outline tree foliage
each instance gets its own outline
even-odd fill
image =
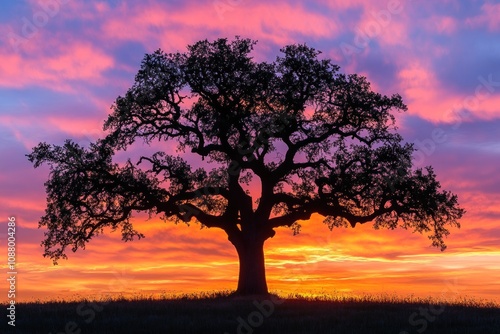
[[[406,143],[396,131],[394,113],[407,110],[399,95],[385,96],[372,91],[365,77],[341,73],[338,66],[320,57],[320,52],[305,45],[289,45],[280,50],[281,54],[272,62],[257,62],[250,56],[256,41],[238,38],[232,41],[221,39],[211,42],[206,40],[190,45],[185,53],[166,53],[160,50],[145,56],[133,85],[124,96],[118,97],[104,126],[106,136],[86,148],[68,140],[61,146],[40,143],[28,157],[35,167],[45,163],[51,167],[47,183],[47,209],[39,224],[47,229],[43,243],[46,255],[55,261],[65,257],[67,246],[75,252],[106,227],[121,229],[124,241],[144,236],[132,226],[130,219],[133,212],[143,212],[185,222],[196,220],[204,226],[223,229],[237,249],[250,239],[264,240],[273,236],[276,228],[286,226],[298,233],[301,221],[309,219],[313,213],[321,214],[330,229],[372,222],[375,228],[402,228],[428,234],[434,246],[445,249],[444,239],[449,233],[448,227],[456,226],[464,211],[458,204],[456,195],[441,189],[432,168],[415,169],[412,165],[413,144]],[[150,145],[154,141],[176,143],[178,150],[201,157],[204,162],[194,169],[182,154],[161,151],[119,164],[113,161],[114,153],[128,148],[138,140]],[[249,184],[256,181],[260,186],[259,195],[247,191]]]

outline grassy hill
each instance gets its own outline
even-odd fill
[[[395,334],[418,333],[454,333],[458,334],[477,333],[500,333],[500,306],[493,303],[469,301],[453,302],[438,302],[431,299],[402,299],[386,297],[324,297],[308,298],[300,296],[290,296],[286,298],[280,298],[274,295],[267,297],[241,298],[230,296],[226,293],[209,295],[188,295],[176,298],[137,298],[133,299],[117,298],[110,300],[84,300],[69,302],[58,301],[39,303],[38,302],[16,304],[16,325],[15,330],[8,325],[5,317],[0,326],[0,333],[84,334],[89,333],[216,333],[220,334],[281,333],[293,334],[304,333],[391,333]]]

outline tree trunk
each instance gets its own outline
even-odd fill
[[[239,260],[239,279],[236,294],[243,295],[267,295],[268,291],[265,272],[265,268],[264,251],[263,247],[265,242],[260,238],[251,237],[247,235],[234,244],[238,254]]]

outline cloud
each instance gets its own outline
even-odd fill
[[[458,95],[454,93],[452,89],[443,85],[429,66],[419,62],[407,64],[404,68],[400,69],[398,77],[403,98],[407,103],[409,108],[409,114],[419,116],[436,123],[442,122],[451,123],[455,123],[461,120],[465,117],[475,117],[479,119],[491,120],[500,117],[500,111],[497,107],[500,100],[500,81],[491,74],[485,76],[479,75],[477,81],[474,86],[467,95]]]
[[[481,14],[466,20],[467,24],[474,28],[479,27],[485,26],[492,32],[500,30],[500,22],[497,17],[500,17],[500,4],[496,3],[492,3],[488,2],[481,6]]]
[[[425,26],[426,29],[431,33],[437,33],[445,35],[452,35],[457,32],[457,30],[459,27],[459,22],[455,18],[448,16],[435,16],[430,18]]]
[[[213,38],[224,37],[232,37],[239,34],[243,36],[266,41],[272,41],[280,46],[297,41],[297,37],[322,38],[334,36],[338,30],[336,22],[330,18],[314,12],[309,12],[307,8],[299,5],[292,6],[285,2],[265,3],[245,3],[220,7],[217,2],[210,2],[203,5],[192,2],[175,11],[172,6],[155,4],[148,7],[138,6],[134,12],[127,11],[124,15],[116,16],[106,22],[103,29],[107,38],[113,40],[142,41],[152,48],[160,46],[165,49],[174,51],[184,50],[187,43],[192,43],[209,35]],[[126,29],[132,24],[135,29]],[[150,36],[148,40],[144,40],[145,35]]]
[[[96,47],[88,43],[75,42],[63,45],[59,45],[56,49],[48,50],[43,47],[37,50],[37,57],[18,54],[14,54],[4,51],[0,56],[3,60],[0,64],[0,87],[19,88],[34,86],[41,86],[52,90],[69,91],[74,91],[72,84],[79,81],[93,81],[98,84],[100,80],[104,84],[104,72],[112,67],[114,63],[113,58],[107,55]]]

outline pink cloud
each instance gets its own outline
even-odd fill
[[[409,113],[417,115],[425,119],[435,122],[447,122],[451,123],[459,121],[463,121],[464,115],[463,113],[465,109],[479,119],[492,119],[500,116],[500,111],[498,108],[500,101],[500,97],[495,91],[495,87],[486,87],[485,83],[492,80],[495,84],[498,81],[493,77],[487,77],[477,82],[476,88],[467,95],[457,95],[442,85],[432,70],[431,70],[421,62],[415,62],[407,65],[399,71],[398,76],[401,83],[400,90],[409,108]]]
[[[500,13],[500,4],[486,3],[481,8],[482,13],[480,15],[467,19],[466,23],[472,27],[481,26],[487,26],[490,31],[496,31],[500,30],[500,19],[499,21]]]
[[[102,124],[105,119],[87,118],[76,118],[69,115],[66,117],[46,117],[47,124],[46,126],[57,130],[65,133],[71,136],[75,136],[80,137],[85,136],[89,138],[94,140],[103,135]]]
[[[425,25],[425,29],[431,33],[436,32],[440,34],[449,35],[454,34],[457,30],[459,26],[458,22],[455,18],[447,16],[434,16],[429,19],[427,19]]]
[[[322,15],[307,11],[303,6],[292,6],[283,2],[262,4],[256,3],[246,3],[233,6],[217,7],[216,3],[211,2],[205,5],[195,4],[187,5],[180,10],[172,11],[164,6],[157,5],[148,8],[137,7],[137,11],[125,13],[129,17],[117,16],[109,21],[103,26],[107,38],[139,41],[152,44],[144,40],[144,36],[149,36],[149,41],[162,40],[161,46],[171,49],[184,49],[187,44],[206,37],[209,31],[211,35],[220,34],[224,35],[215,37],[232,37],[238,34],[258,39],[264,39],[282,45],[297,41],[289,34],[299,34],[314,38],[331,37],[337,34],[339,29],[335,21]],[[135,29],[130,29],[131,25]]]
[[[67,52],[61,53],[53,59],[47,59],[45,63],[49,71],[55,76],[71,80],[97,80],[102,78],[102,72],[113,67],[114,63],[113,58],[107,55],[93,46],[88,44],[74,44],[68,48]]]
[[[409,107],[409,114],[415,114],[426,119],[436,122],[451,120],[451,115],[445,115],[444,112],[450,109],[450,101],[446,101],[442,94],[438,81],[434,74],[421,63],[409,64],[400,70],[398,76],[401,83],[401,87],[400,91]]]
[[[364,6],[364,11],[362,16],[356,26],[356,34],[361,36],[364,35],[370,40],[377,40],[382,46],[405,45],[411,43],[408,38],[408,26],[411,21],[407,12],[406,4],[402,2],[389,2],[384,5],[371,3]]]
[[[49,89],[66,91],[71,90],[71,80],[85,80],[97,82],[104,80],[103,72],[113,67],[114,63],[114,59],[96,47],[88,43],[82,42],[75,42],[70,44],[60,45],[54,50],[50,46],[38,45],[36,52],[36,57],[24,54],[14,54],[7,52],[0,54],[2,61],[0,64],[0,87],[20,88],[28,86],[41,86]]]

